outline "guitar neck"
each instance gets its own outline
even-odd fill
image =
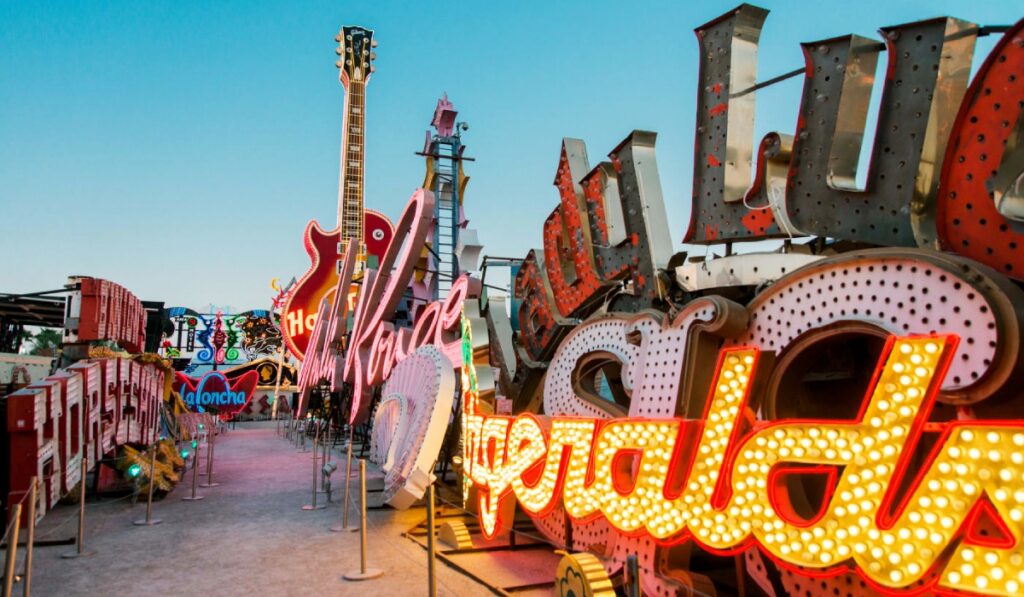
[[[345,112],[341,158],[338,223],[341,230],[341,240],[343,244],[354,238],[357,239],[358,246],[362,247],[364,239],[363,234],[364,207],[363,200],[364,179],[365,91],[365,80],[349,81],[345,102]]]

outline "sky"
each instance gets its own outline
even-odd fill
[[[659,170],[672,234],[679,248],[689,220],[698,57],[693,29],[737,6],[731,2],[644,1],[400,2],[205,1],[143,2],[0,1],[0,294],[58,289],[69,275],[90,275],[118,282],[145,300],[198,308],[212,304],[243,310],[270,306],[270,279],[299,277],[310,266],[301,242],[305,223],[314,218],[327,228],[335,226],[343,92],[337,78],[334,36],[342,24],[374,28],[378,58],[367,92],[365,204],[395,219],[424,177],[421,147],[437,100],[445,91],[470,129],[462,137],[471,158],[465,211],[489,255],[520,257],[541,244],[542,224],[559,200],[552,184],[563,136],[583,138],[593,166],[634,129],[656,130]],[[803,65],[799,43],[853,33],[876,38],[878,28],[947,14],[983,25],[1009,24],[1024,16],[1018,1],[864,1],[854,2],[762,2],[771,11],[762,33],[758,68],[761,81]],[[769,130],[793,132],[803,79],[796,78],[758,92],[756,139]],[[981,38],[975,54],[976,68],[998,38]]]

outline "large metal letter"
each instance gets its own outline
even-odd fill
[[[561,203],[545,221],[543,238],[546,269],[556,307],[561,315],[568,317],[584,317],[589,314],[604,295],[620,285],[614,282],[601,279],[595,267],[590,227],[587,222],[586,202],[579,182],[589,169],[585,145],[582,140],[565,138],[562,145],[560,160],[554,183],[559,191]]]
[[[606,281],[621,280],[626,283],[625,291],[612,299],[609,310],[635,311],[650,307],[664,296],[658,277],[659,271],[665,268],[672,253],[672,246],[656,163],[655,152],[656,133],[644,131],[634,131],[608,155],[612,161],[599,164],[582,181],[588,213],[590,233],[594,248],[594,259],[599,275]]]
[[[1024,246],[1024,223],[1020,222],[1022,201],[1024,166],[1024,30],[1024,21],[1020,21],[1003,36],[981,67],[969,89],[956,121],[944,162],[938,202],[938,236],[943,248],[984,263],[1017,280],[1024,280],[1024,266],[1021,262],[1021,251]]]
[[[758,41],[768,10],[744,4],[732,11],[696,29],[700,50],[692,207],[690,223],[684,241],[691,243],[708,243],[765,238],[783,235],[764,199],[770,190],[765,177],[769,164],[774,165],[776,156],[781,154],[784,166],[788,160],[789,136],[774,135],[762,142],[761,154],[772,160],[767,164],[758,163],[758,179],[751,191],[760,201],[753,203],[744,200],[750,186],[755,105],[755,93],[749,89],[756,84]]]
[[[790,169],[786,204],[794,225],[805,233],[888,246],[935,246],[934,209],[943,154],[955,114],[966,89],[977,30],[976,25],[947,17],[881,29],[889,56],[865,190],[856,189],[854,183],[880,44],[855,34],[802,45],[806,62],[806,78]]]

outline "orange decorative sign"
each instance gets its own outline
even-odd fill
[[[466,476],[478,487],[481,526],[490,537],[511,521],[500,520],[500,503],[513,495],[528,514],[541,515],[560,505],[576,522],[602,518],[620,533],[649,537],[664,545],[693,541],[712,553],[735,554],[754,544],[780,564],[814,575],[830,576],[854,570],[879,591],[939,589],[1016,594],[1024,580],[1024,422],[968,421],[928,424],[927,420],[957,344],[955,335],[935,336],[889,338],[859,416],[854,420],[809,420],[755,421],[747,401],[757,375],[759,351],[753,347],[722,350],[707,407],[702,420],[558,417],[467,415],[464,459]],[[814,515],[799,514],[787,490],[789,477],[824,474],[828,489]],[[928,454],[914,479],[907,473],[919,450]],[[925,432],[937,440],[922,443]]]

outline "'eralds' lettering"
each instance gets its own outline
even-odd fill
[[[646,535],[666,545],[691,540],[717,553],[737,553],[754,542],[784,565],[838,573],[850,567],[879,589],[904,589],[920,581],[927,587],[977,592],[987,587],[1016,594],[1023,582],[1015,576],[1024,555],[1024,423],[971,421],[925,424],[958,339],[954,336],[890,338],[858,421],[777,421],[752,424],[745,414],[758,352],[755,348],[722,351],[704,420],[597,419],[573,417],[495,416],[468,413],[464,458],[466,474],[479,489],[479,517],[485,533],[492,537],[507,521],[499,520],[501,498],[513,494],[527,512],[538,516],[560,506],[576,521],[602,516],[620,532]],[[817,514],[808,520],[790,500],[786,480],[792,475],[828,475],[830,487]],[[940,433],[916,479],[905,478],[923,432]],[[974,532],[981,519],[996,534]]]

